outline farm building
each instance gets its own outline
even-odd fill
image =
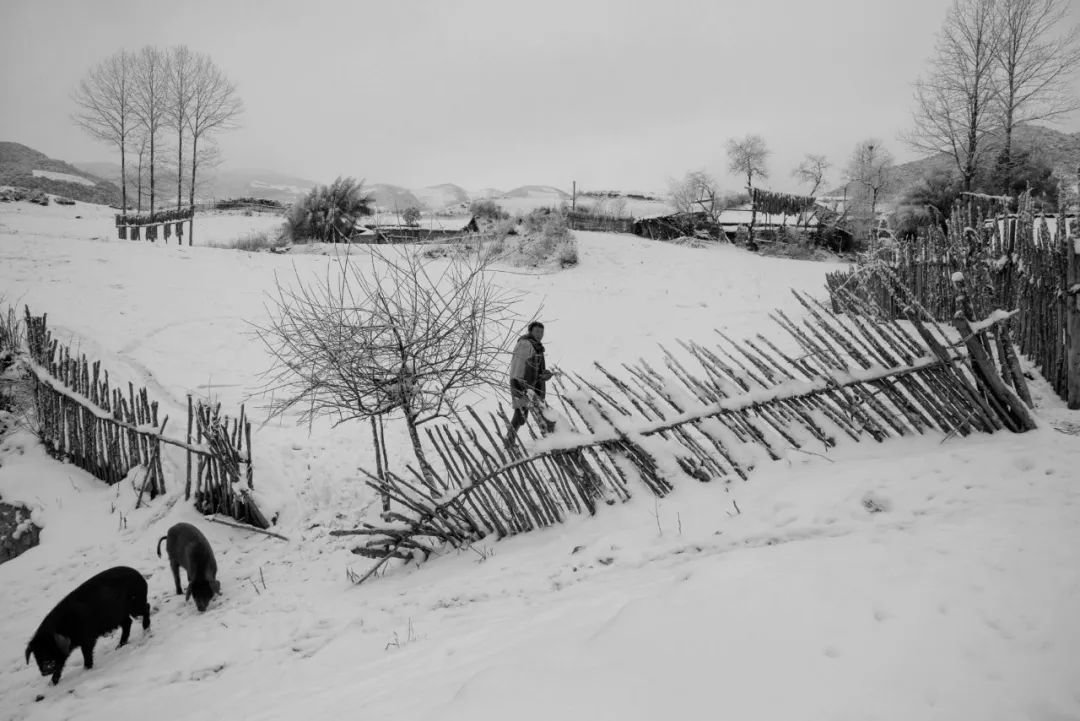
[[[389,243],[398,242],[418,242],[450,239],[479,232],[479,227],[475,217],[471,216],[459,217],[431,217],[422,219],[417,225],[409,225],[399,222],[395,216],[392,222],[380,222],[378,215],[362,219],[356,223],[357,236],[362,239],[366,236],[372,238],[363,242]]]

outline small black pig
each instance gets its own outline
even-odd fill
[[[132,567],[118,566],[103,571],[84,582],[57,604],[43,620],[26,648],[26,662],[33,655],[43,676],[51,675],[53,685],[57,684],[67,659],[75,647],[81,648],[86,669],[93,668],[93,648],[98,638],[119,627],[122,631],[118,648],[128,643],[133,617],[141,617],[144,631],[150,627],[150,610],[147,600],[148,585],[144,577]]]
[[[179,568],[183,567],[187,573],[188,585],[185,600],[194,597],[198,611],[204,612],[213,596],[220,591],[220,584],[216,578],[217,568],[215,558],[210,544],[204,535],[193,525],[182,522],[172,526],[164,537],[158,540],[157,553],[161,558],[161,542],[166,540],[166,549],[174,579],[177,594],[183,593],[180,582]]]

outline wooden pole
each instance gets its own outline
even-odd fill
[[[1080,238],[1068,238],[1064,240],[1067,263],[1067,288],[1066,317],[1067,359],[1067,407],[1072,410],[1080,410],[1080,253],[1077,248]]]
[[[139,508],[141,504],[141,500],[146,489],[148,481],[153,473],[158,457],[161,445],[160,441],[154,443],[153,453],[148,463],[146,472],[137,500],[135,508]],[[159,433],[163,433],[169,417],[166,416],[162,423]]]

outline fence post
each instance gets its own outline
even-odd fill
[[[1068,346],[1067,351],[1067,407],[1072,410],[1080,410],[1080,254],[1078,246],[1080,237],[1069,234],[1066,229],[1064,242],[1067,261],[1067,286],[1068,300],[1066,304],[1067,312],[1066,318],[1067,326],[1066,333]],[[1067,230],[1068,224],[1066,219],[1065,224]]]

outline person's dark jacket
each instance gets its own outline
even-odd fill
[[[515,408],[528,406],[527,391],[532,389],[541,400],[546,394],[546,382],[552,375],[546,368],[544,344],[527,334],[519,339],[514,349],[510,366],[510,383]]]

